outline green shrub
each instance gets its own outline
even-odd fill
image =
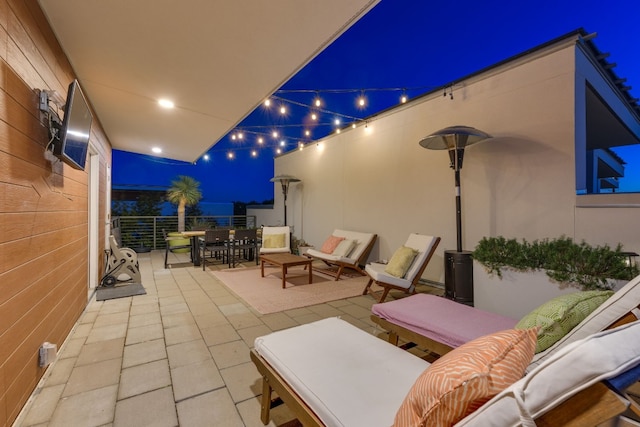
[[[608,245],[593,247],[584,242],[577,244],[570,238],[564,237],[531,242],[524,240],[509,239],[499,236],[482,239],[473,252],[473,258],[485,266],[488,272],[495,274],[501,277],[503,268],[510,268],[519,271],[526,271],[544,269],[550,278],[561,283],[579,284],[583,289],[610,289],[612,285],[609,279],[622,280],[629,280],[639,274],[638,266],[628,266],[620,244],[613,250]]]

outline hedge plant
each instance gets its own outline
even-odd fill
[[[571,238],[563,237],[555,239],[536,240],[531,243],[525,240],[509,239],[499,236],[497,237],[484,237],[479,243],[473,252],[473,258],[482,264],[489,272],[502,278],[502,269],[507,268],[523,272],[543,269],[551,279],[561,283],[576,284],[580,286],[585,290],[596,289],[610,289],[613,285],[610,279],[619,280],[630,280],[639,273],[638,266],[628,266],[620,244],[613,250],[607,245],[593,247],[584,242],[577,244]]]

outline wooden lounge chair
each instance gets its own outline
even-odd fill
[[[371,319],[376,323],[389,332],[389,341],[397,346],[398,338],[417,344],[421,348],[442,355],[476,337],[515,325],[518,320],[485,311],[433,295],[417,294],[401,299],[373,305]],[[621,288],[555,344],[534,356],[531,366],[535,366],[567,344],[603,330],[640,319],[640,275],[630,281]]]
[[[290,227],[286,226],[276,227],[268,227],[266,226],[262,228],[262,232],[259,253],[262,254],[285,253],[291,253],[291,246]]]
[[[353,245],[349,251],[345,253],[326,253],[321,250],[311,249],[307,250],[306,255],[322,261],[328,266],[337,267],[337,271],[335,277],[335,281],[339,279],[345,268],[353,269],[363,275],[365,274],[363,270],[369,255],[376,241],[377,235],[372,233],[365,233],[337,229],[333,231],[332,236],[352,241]]]
[[[250,356],[263,378],[261,420],[265,425],[269,423],[272,391],[276,391],[278,395],[300,422],[306,426],[389,426],[416,379],[431,365],[427,362],[337,318],[330,318],[281,331],[257,338]],[[630,371],[640,364],[640,322],[636,322],[589,337],[570,345],[484,404],[479,409],[457,422],[455,426],[520,426],[521,417],[529,418],[541,425],[567,425],[556,422],[560,419],[570,419],[573,425],[596,425],[621,413],[631,404],[620,392],[603,386],[604,382]]]
[[[379,299],[379,302],[384,302],[390,290],[395,289],[401,290],[407,293],[415,293],[415,288],[423,273],[427,265],[431,259],[440,241],[440,237],[436,237],[411,233],[403,246],[418,251],[417,255],[403,277],[396,277],[386,271],[387,264],[375,263],[366,264],[365,273],[369,276],[369,280],[363,292],[363,296],[370,292],[373,283],[383,287],[383,292]]]

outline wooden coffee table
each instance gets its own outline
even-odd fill
[[[312,259],[302,256],[295,255],[288,253],[278,253],[274,254],[264,254],[260,255],[261,265],[261,277],[264,277],[264,270],[265,264],[280,266],[282,270],[282,288],[285,289],[286,277],[287,271],[289,267],[301,265],[305,265],[308,271],[309,284],[312,284]]]

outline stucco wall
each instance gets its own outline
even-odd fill
[[[619,231],[632,226],[638,208],[619,209],[605,208],[576,211],[574,97],[576,51],[573,42],[560,47],[555,46],[471,77],[453,89],[454,100],[439,93],[416,100],[384,114],[363,126],[345,131],[298,151],[288,153],[275,159],[275,173],[295,175],[303,181],[289,189],[288,223],[296,228],[293,233],[318,247],[335,227],[377,233],[380,238],[369,259],[388,258],[411,232],[442,236],[442,241],[425,274],[427,279],[443,282],[443,251],[456,247],[454,178],[446,151],[426,150],[417,144],[421,138],[444,127],[455,125],[472,126],[491,134],[494,138],[467,149],[461,174],[463,229],[463,247],[471,251],[482,237],[499,235],[530,240],[564,235],[598,244],[622,242],[626,247],[639,249],[637,238],[621,232],[607,233],[611,219]],[[282,194],[277,190],[274,211],[282,215]]]

